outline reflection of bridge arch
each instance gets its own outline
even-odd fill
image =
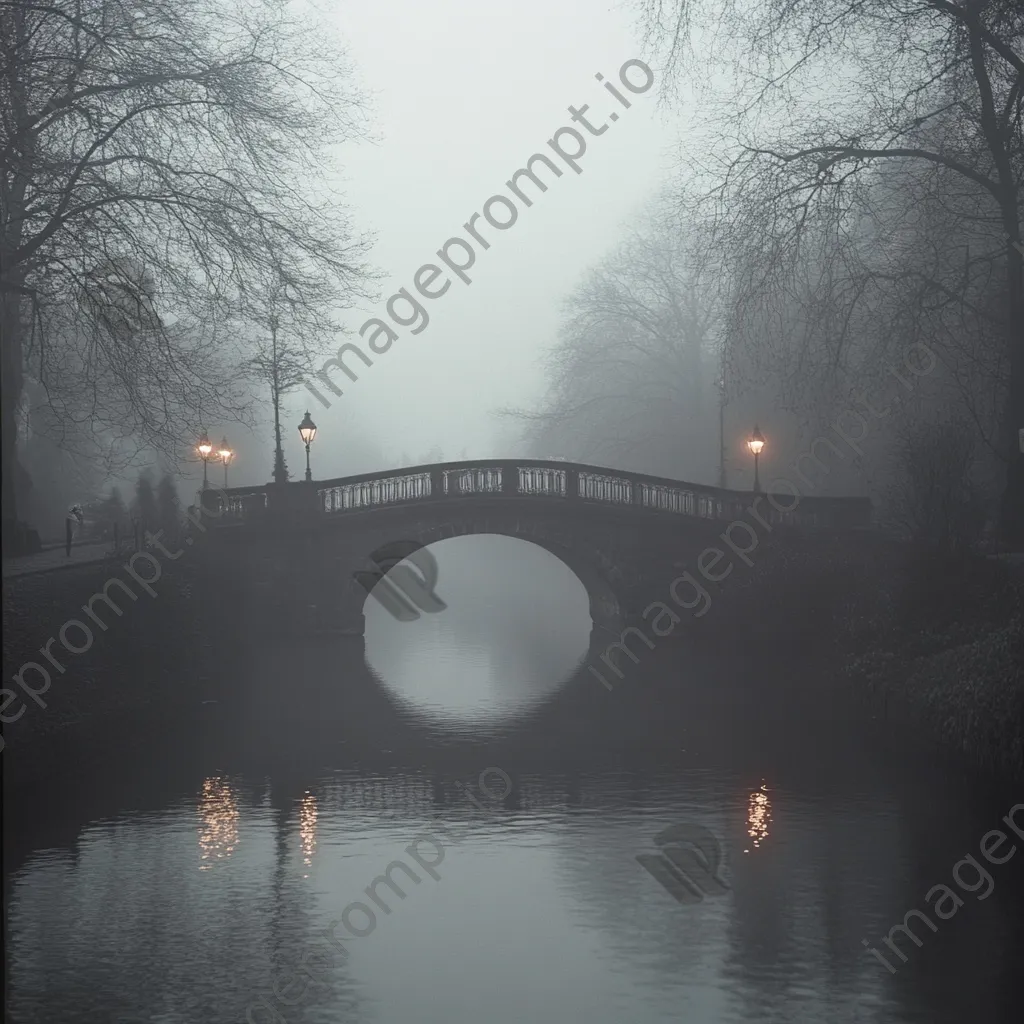
[[[577,575],[589,594],[592,619],[599,630],[618,634],[624,621],[645,606],[635,596],[643,584],[672,566],[666,555],[692,559],[731,522],[751,518],[752,494],[562,462],[495,460],[426,466],[326,481],[208,491],[206,500],[221,507],[214,532],[221,550],[239,552],[233,572],[252,572],[250,592],[255,605],[261,593],[273,603],[272,621],[298,607],[303,624],[315,620],[317,629],[362,635],[364,594],[351,574],[369,568],[368,555],[383,544],[408,539],[425,545],[458,535],[495,533],[530,541],[553,553]],[[866,526],[870,520],[870,501],[858,498],[797,498],[784,494],[781,499],[756,497],[756,514],[764,529]]]

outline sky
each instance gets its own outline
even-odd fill
[[[493,194],[510,194],[504,183],[537,151],[551,155],[564,173],[548,186],[505,232],[477,223],[491,247],[478,253],[469,286],[454,278],[446,294],[427,303],[431,322],[415,336],[406,327],[388,351],[375,357],[371,368],[349,358],[360,376],[355,383],[333,371],[344,393],[326,409],[304,390],[285,398],[285,452],[293,478],[301,475],[305,461],[296,427],[308,405],[319,428],[312,455],[314,479],[394,466],[403,452],[415,460],[437,445],[448,459],[507,455],[514,428],[494,414],[502,407],[537,407],[546,389],[543,358],[556,339],[560,304],[593,266],[617,246],[627,224],[671,173],[681,120],[659,110],[657,68],[652,89],[632,96],[619,85],[619,70],[626,61],[644,58],[629,8],[587,0],[521,0],[509,5],[470,0],[320,0],[352,60],[355,83],[369,95],[371,141],[346,144],[337,151],[348,208],[355,227],[377,236],[368,258],[383,275],[379,300],[349,311],[343,321],[353,330],[384,311],[387,298],[403,286],[416,294],[412,277],[452,235],[468,237],[463,225]],[[574,126],[567,107],[586,105],[594,128],[606,122],[609,130],[589,138],[576,175],[546,145],[561,126]],[[262,437],[236,438],[232,487],[268,480],[272,454],[269,428]],[[632,102],[627,110],[594,78],[599,72]],[[640,86],[644,73],[634,68],[626,73]],[[562,135],[563,148],[570,153],[575,142]]]

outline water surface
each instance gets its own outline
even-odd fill
[[[538,1022],[748,1024],[768,1022],[1000,1022],[1018,1019],[1024,853],[990,869],[994,887],[986,900],[961,890],[963,908],[908,950],[895,975],[867,952],[938,882],[953,885],[952,866],[979,843],[1012,803],[917,752],[881,748],[844,715],[777,706],[770,689],[790,666],[766,666],[756,679],[739,678],[666,645],[647,653],[615,692],[571,677],[588,624],[576,582],[532,552],[495,580],[487,568],[509,545],[449,555],[438,545],[439,587],[450,617],[385,625],[368,609],[367,667],[360,649],[279,644],[239,661],[240,680],[252,695],[245,708],[197,709],[194,720],[164,729],[91,778],[73,778],[21,818],[7,879],[9,1012],[11,1021],[231,1023],[251,1022]],[[638,861],[663,829],[683,822],[708,828],[720,842],[727,892],[680,904]],[[391,868],[403,896],[378,883],[385,910],[364,890],[396,860],[414,871]],[[335,932],[348,954],[325,958],[323,931],[347,913]],[[380,645],[405,630],[400,653]],[[473,739],[473,722],[487,724],[486,739]],[[478,600],[466,604],[478,569]]]

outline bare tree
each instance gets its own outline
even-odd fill
[[[916,541],[957,553],[965,552],[979,540],[982,523],[978,491],[971,478],[974,445],[966,424],[953,415],[908,424],[900,436],[887,499],[887,512],[890,523]]]
[[[145,468],[140,474],[136,483],[135,496],[131,506],[132,517],[140,524],[140,532],[154,531],[159,528],[161,516],[151,471]]]
[[[1024,536],[1024,461],[1017,452],[1016,430],[1024,421],[1024,251],[1021,247],[1021,185],[1024,174],[1024,9],[1017,0],[827,0],[805,5],[782,0],[637,0],[650,41],[662,49],[670,75],[695,60],[692,31],[700,30],[703,50],[711,63],[739,54],[732,66],[746,69],[733,93],[717,99],[717,136],[711,147],[709,198],[716,200],[722,249],[747,267],[746,298],[768,304],[814,283],[813,294],[836,296],[834,275],[848,252],[847,232],[886,185],[879,168],[892,165],[938,195],[964,194],[981,205],[979,224],[988,221],[989,239],[967,262],[968,275],[998,270],[997,355],[986,358],[1003,375],[997,396],[1000,423],[996,447],[1007,471],[1000,518],[1006,538]],[[832,369],[841,368],[858,311],[869,310],[878,293],[847,267],[841,272],[844,303],[831,302],[832,330],[815,334]],[[883,272],[927,301],[951,299],[948,275],[912,265],[908,274],[886,267]],[[816,283],[798,279],[812,266],[825,276]],[[802,348],[791,366],[803,371],[808,348]],[[817,259],[803,259],[808,244]]]
[[[174,541],[180,537],[182,529],[182,512],[175,479],[170,473],[165,473],[161,478],[157,487],[156,498],[159,511],[159,523],[164,535]]]
[[[71,504],[85,502],[100,492],[106,482],[106,475],[98,461],[80,458],[70,450],[68,444],[58,445],[52,440],[56,431],[42,430],[38,418],[25,424],[24,457],[33,470],[32,477],[24,480],[23,503],[29,514],[25,516],[45,538],[58,537],[63,529],[67,510]],[[63,423],[61,430],[65,438],[75,446],[82,439],[83,431]],[[43,416],[52,415],[48,409],[42,409]],[[69,437],[68,429],[75,429]]]
[[[229,370],[246,356],[226,344],[225,326],[277,281],[286,280],[299,305],[325,297],[342,304],[359,286],[365,242],[354,237],[331,183],[331,146],[362,133],[361,108],[347,85],[347,65],[328,28],[315,22],[308,9],[266,0],[0,0],[0,325],[2,329],[3,517],[16,516],[17,413],[26,368],[45,388],[58,411],[92,415],[98,428],[141,432],[140,442],[166,450],[180,449],[199,423],[241,416],[247,405]]]
[[[540,414],[514,414],[531,424],[532,445],[537,456],[556,454],[656,473],[707,476],[714,453],[706,435],[711,403],[719,400],[714,385],[719,378],[712,290],[692,264],[692,240],[652,211],[641,229],[632,232],[611,257],[602,263],[566,301],[559,340],[549,359],[551,384],[546,407]]]
[[[238,346],[239,333],[203,314],[186,311],[168,322],[157,311],[158,292],[153,276],[133,260],[108,260],[85,272],[90,285],[71,301],[38,297],[35,322],[25,341],[26,384],[21,395],[25,419],[77,457],[98,463],[110,474],[119,473],[144,449],[173,462],[184,436],[206,409],[213,418],[249,421],[250,392],[238,370],[245,356]]]
[[[249,312],[250,317],[267,333],[252,343],[253,354],[247,364],[252,376],[270,390],[274,419],[275,451],[272,472],[274,482],[284,484],[289,478],[283,451],[281,427],[281,404],[283,396],[295,390],[303,383],[324,347],[340,329],[329,317],[329,295],[324,295],[316,302],[314,292],[298,293],[285,279],[274,283]]]

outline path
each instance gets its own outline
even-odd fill
[[[39,573],[106,560],[112,556],[113,548],[111,541],[102,541],[73,546],[69,558],[65,553],[64,546],[56,547],[33,554],[3,560],[3,578],[7,579],[34,573]]]

